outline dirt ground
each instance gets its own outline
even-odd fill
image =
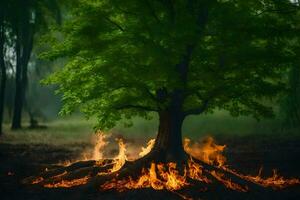
[[[57,163],[74,159],[83,151],[87,144],[78,144],[74,146],[57,146],[37,144],[25,145],[27,144],[14,144],[2,142],[0,145],[0,199],[5,200],[19,200],[24,199],[28,200],[77,199],[171,199],[182,199],[181,195],[172,192],[162,191],[156,191],[149,189],[144,189],[118,193],[116,191],[96,192],[82,191],[75,188],[66,190],[64,189],[43,189],[21,184],[21,180],[29,176],[36,175],[47,168],[49,169],[57,167]],[[261,166],[263,166],[265,176],[270,175],[273,168],[278,169],[279,173],[285,177],[295,177],[300,178],[300,137],[296,136],[258,136],[253,135],[244,137],[223,136],[215,138],[219,144],[227,144],[225,154],[227,158],[227,163],[233,168],[238,170],[243,173],[256,175]],[[300,199],[300,186],[296,186],[278,191],[269,191],[265,193],[251,193],[251,192],[240,194],[234,193],[228,190],[223,191],[215,190],[211,190],[203,192],[196,188],[187,188],[177,193],[186,194],[193,199],[226,199],[230,200],[239,199],[281,199],[296,200]]]

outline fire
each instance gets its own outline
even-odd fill
[[[142,147],[142,150],[139,154],[140,157],[142,157],[149,153],[153,147],[155,143],[155,139],[150,139],[147,144],[147,145],[146,149],[145,147]]]
[[[188,169],[189,177],[195,180],[196,180],[206,183],[211,183],[212,181],[207,178],[204,174],[204,171],[203,166],[202,166],[199,164],[195,162],[191,159],[188,162]]]
[[[90,177],[89,176],[85,176],[80,178],[69,180],[64,178],[68,173],[69,172],[65,171],[64,172],[57,175],[53,176],[51,182],[49,182],[45,179],[42,177],[38,177],[32,180],[31,183],[32,184],[41,184],[44,186],[42,187],[51,188],[68,188],[85,184],[87,183]]]
[[[218,181],[222,182],[225,186],[226,187],[230,189],[242,192],[247,192],[249,187],[245,186],[244,187],[238,184],[233,182],[229,179],[226,179],[224,175],[225,174],[219,173],[214,170],[210,172],[212,176],[214,176]]]
[[[118,172],[113,179],[106,182],[100,186],[100,190],[106,190],[115,189],[120,192],[127,190],[146,188],[151,188],[155,190],[167,190],[175,193],[187,199],[184,195],[178,193],[177,191],[191,185],[195,182],[190,180],[199,181],[208,186],[214,183],[219,182],[229,189],[241,192],[246,192],[250,190],[247,185],[243,185],[232,180],[230,177],[237,177],[244,180],[245,184],[248,181],[264,187],[270,187],[275,189],[279,189],[296,184],[300,184],[300,180],[295,178],[290,179],[286,179],[279,175],[275,169],[272,177],[266,178],[262,178],[262,168],[259,172],[257,176],[245,175],[237,172],[226,165],[226,159],[223,153],[227,145],[217,145],[212,137],[208,137],[201,142],[196,142],[192,143],[189,138],[184,140],[184,149],[192,157],[179,166],[175,162],[163,163],[159,163],[151,162],[151,164],[147,165],[139,171],[132,177],[118,178]],[[97,176],[108,175],[114,175],[113,173],[118,171],[123,167],[127,160],[126,151],[126,145],[122,139],[117,139],[119,149],[119,153],[113,160],[108,163],[103,160],[103,147],[107,145],[106,136],[102,133],[98,133],[92,157],[96,162],[96,167],[104,167],[113,165],[104,172],[99,172]],[[69,180],[67,171],[61,173],[48,179],[42,177],[38,177],[31,180],[31,184],[40,184],[44,187],[51,188],[63,187],[67,188],[86,184],[91,179],[90,174]],[[147,144],[147,147],[143,147],[138,156],[142,157],[149,153],[155,144],[155,139],[151,139]],[[205,186],[201,191],[208,190]],[[204,166],[209,165],[210,167]]]
[[[131,177],[127,179],[121,180],[116,180],[108,182],[101,186],[101,190],[106,190],[110,189],[117,188],[118,191],[122,191],[130,189],[148,188],[152,188],[158,190],[166,189],[171,191],[178,190],[190,184],[186,180],[186,169],[184,175],[180,175],[178,170],[176,168],[176,163],[160,164],[151,163],[150,169],[143,169],[139,178],[135,180]]]
[[[103,159],[103,151],[104,147],[108,144],[107,137],[109,137],[102,132],[97,132],[95,136],[95,143],[92,156],[91,159],[94,160],[98,160]],[[89,158],[88,160],[90,160]]]
[[[104,158],[103,154],[104,150],[104,146],[105,148],[109,142],[107,140],[110,136],[110,135],[100,131],[97,131],[93,137],[91,137],[91,143],[93,147],[92,149],[88,149],[83,152],[78,158],[72,160],[68,160],[61,162],[58,163],[58,165],[66,166],[70,166],[70,165],[79,161],[83,161],[94,160],[98,161]]]
[[[167,164],[167,171],[164,171],[165,166],[161,164],[157,166],[159,173],[159,174],[163,179],[165,183],[165,188],[168,190],[178,190],[184,187],[185,186],[189,185],[186,180],[186,169],[184,169],[184,174],[182,177],[179,173],[179,172],[176,167],[176,163],[173,163],[171,162]]]
[[[7,174],[9,176],[14,176],[14,172],[9,171]]]
[[[85,177],[72,180],[62,180],[58,182],[54,183],[49,183],[44,185],[44,187],[49,188],[68,188],[77,186],[82,185],[87,183],[90,177],[86,176]]]
[[[117,139],[119,147],[119,152],[118,154],[114,159],[115,162],[112,169],[110,169],[109,173],[115,172],[122,168],[122,167],[125,163],[127,159],[126,152],[126,146],[123,140],[124,139]]]
[[[190,139],[186,138],[185,137],[184,143],[184,147],[185,151],[194,157],[208,164],[212,165],[216,165],[220,167],[224,165],[226,161],[226,159],[222,154],[222,153],[227,145],[217,145],[212,137],[207,137],[200,143],[197,142],[190,145],[191,143]]]
[[[260,168],[258,175],[254,176],[248,175],[244,175],[239,173],[234,170],[233,170],[226,168],[225,170],[230,172],[234,174],[239,177],[252,182],[260,185],[264,187],[271,187],[274,189],[282,189],[292,185],[300,184],[300,180],[295,178],[287,179],[283,177],[278,174],[277,170],[273,169],[273,174],[271,177],[263,178],[262,175],[262,168]]]
[[[43,181],[45,179],[41,177],[38,177],[34,179],[31,181],[31,184],[37,184]]]

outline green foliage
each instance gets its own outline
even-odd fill
[[[181,108],[182,112],[187,114],[199,114],[203,112],[211,112],[216,108],[228,110],[233,116],[246,115],[251,115],[257,118],[264,116],[273,116],[272,108],[264,105],[286,88],[282,74],[292,65],[295,55],[296,44],[292,42],[296,37],[298,6],[287,0],[281,1],[266,0],[258,1],[194,0],[142,0],[78,0],[73,5],[71,14],[64,24],[61,31],[65,40],[55,39],[56,33],[51,40],[52,50],[43,54],[45,58],[54,59],[67,56],[69,61],[64,68],[47,79],[46,83],[59,84],[59,92],[63,94],[64,107],[62,113],[67,114],[79,108],[88,116],[96,116],[98,120],[97,128],[111,128],[122,118],[130,119],[134,116],[149,117],[149,112],[154,111],[158,112],[169,109],[175,93],[180,91],[183,97]],[[187,76],[183,78],[183,73],[179,71],[183,65],[187,71]]]

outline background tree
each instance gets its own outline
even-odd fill
[[[10,11],[8,14],[8,23],[10,26],[13,33],[12,36],[15,42],[13,48],[15,48],[16,59],[15,82],[16,87],[15,88],[14,107],[12,123],[12,129],[17,129],[21,128],[22,111],[25,99],[25,93],[28,80],[28,65],[33,47],[34,39],[35,34],[40,31],[47,26],[49,19],[48,17],[51,16],[59,20],[60,17],[58,4],[56,0],[41,0],[43,1],[29,0],[24,1],[22,0],[14,0],[12,1],[8,1],[6,2]]]
[[[54,49],[43,56],[54,59],[66,55],[69,59],[68,65],[48,79],[48,83],[58,84],[63,95],[64,106],[62,113],[67,114],[79,108],[88,116],[96,116],[98,120],[96,128],[103,129],[110,129],[122,118],[129,120],[134,116],[149,118],[152,111],[159,115],[158,133],[154,147],[148,157],[163,161],[170,160],[182,160],[186,159],[182,144],[181,128],[185,118],[190,115],[196,115],[213,111],[217,108],[227,110],[234,116],[250,115],[256,118],[273,116],[272,108],[265,103],[273,100],[285,87],[283,75],[290,66],[295,58],[293,43],[288,42],[296,37],[293,16],[297,11],[297,7],[289,1],[242,1],[183,0],[175,1],[169,0],[139,1],[103,0],[99,1],[84,0],[78,1],[70,20],[65,23],[62,31],[66,40],[52,43]]]
[[[2,133],[2,127],[3,119],[4,107],[5,95],[6,83],[6,79],[7,75],[6,74],[6,70],[4,58],[4,54],[5,48],[4,49],[5,39],[5,14],[7,6],[5,3],[6,2],[1,2],[0,5],[0,136]]]
[[[296,128],[300,126],[300,69],[296,62],[294,66],[290,71],[288,77],[289,89],[283,100],[281,107],[281,111],[283,115],[283,127],[286,128]]]

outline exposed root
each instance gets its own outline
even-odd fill
[[[208,188],[224,187],[228,189],[242,192],[267,190],[259,184],[237,175],[236,172],[230,171],[223,168],[207,164],[197,159],[193,158],[188,159],[179,163],[157,163],[156,160],[160,160],[161,156],[151,153],[135,161],[127,161],[120,170],[110,173],[110,171],[113,167],[112,160],[104,160],[101,162],[91,161],[79,162],[69,166],[44,172],[37,177],[30,177],[22,181],[27,184],[37,184],[47,188],[56,187],[74,187],[79,186],[86,189],[105,190],[115,189],[121,191],[132,189],[147,188],[152,188],[158,190],[167,189],[165,190],[173,191],[181,189],[191,185],[198,185],[202,188],[210,189]]]
[[[300,179],[285,179],[275,174],[272,178],[263,179],[260,175],[256,176],[243,175],[227,167],[224,163],[224,158],[219,155],[215,155],[215,150],[210,150],[208,155],[199,159],[191,156],[189,151],[178,153],[174,156],[160,149],[153,149],[146,155],[134,161],[126,161],[125,144],[119,140],[120,150],[119,155],[114,159],[106,159],[99,161],[81,161],[68,166],[46,171],[35,177],[29,177],[22,182],[28,184],[33,184],[48,188],[64,188],[77,187],[88,191],[111,190],[115,190],[120,192],[134,189],[151,188],[155,190],[162,190],[169,191],[178,195],[183,198],[187,198],[179,192],[186,188],[191,187],[197,187],[199,191],[234,191],[241,193],[250,191],[259,192],[265,192],[274,189],[279,189],[300,183]],[[217,152],[225,146],[216,146]],[[209,160],[211,157],[217,158],[214,160]]]

